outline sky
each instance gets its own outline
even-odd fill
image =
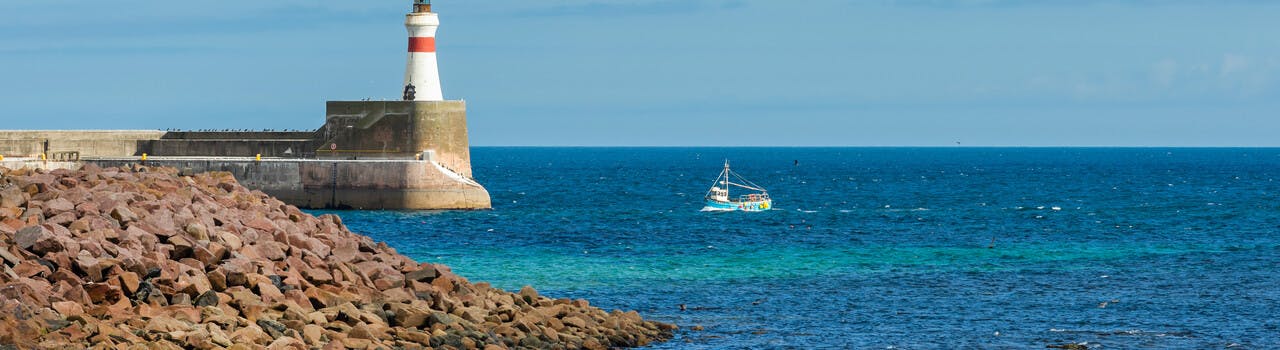
[[[442,20],[436,43],[445,98],[467,100],[470,139],[473,146],[1059,146],[1280,146],[1280,1],[1242,0],[843,0],[756,1],[752,0],[436,0],[433,7]],[[0,2],[0,129],[315,129],[323,123],[325,100],[398,99],[407,55],[403,16],[411,8],[408,0],[337,1],[333,0],[111,1],[20,0]]]

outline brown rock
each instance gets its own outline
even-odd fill
[[[310,282],[314,284],[327,284],[333,281],[333,275],[328,272],[327,270],[319,268],[306,268],[302,272],[306,279]]]
[[[582,348],[590,350],[605,350],[609,348],[598,339],[594,338],[588,338],[583,341]]]
[[[303,330],[301,333],[303,339],[308,345],[315,346],[323,345],[325,341],[323,336],[324,332],[324,328],[314,324],[308,324],[303,326]]]
[[[408,280],[423,282],[430,282],[437,277],[437,271],[432,267],[428,265],[424,268],[414,271],[405,274],[405,279]]]
[[[196,327],[193,331],[186,333],[185,337],[179,338],[171,334],[172,337],[176,340],[181,338],[184,348],[189,349],[191,348],[204,350],[209,349],[216,349],[220,347],[211,340],[211,336],[207,330],[201,327]]]
[[[28,226],[26,222],[15,218],[6,218],[0,221],[0,234],[3,234],[7,236],[11,236],[17,232],[21,228]]]
[[[104,282],[106,276],[104,276],[103,271],[115,265],[109,262],[105,262],[92,256],[89,252],[82,250],[76,257],[74,261],[77,267],[84,272],[88,281],[93,282]]]
[[[212,306],[216,306],[220,304],[220,299],[216,292],[209,290],[202,293],[193,300],[192,304],[197,307]]]
[[[264,282],[259,282],[256,286],[257,292],[261,297],[264,302],[271,303],[283,300],[285,295],[272,283],[269,280]]]
[[[430,283],[435,289],[444,293],[454,293],[456,286],[454,277],[450,274],[441,274]]]
[[[543,330],[544,335],[549,341],[554,342],[560,342],[561,340],[557,330],[549,328]]]
[[[204,313],[203,308],[199,308],[189,305],[182,304],[184,305],[174,305],[164,306],[162,309],[163,313],[181,321],[183,321],[194,324],[202,322]]]
[[[355,338],[347,338],[342,340],[342,343],[349,349],[369,349],[372,343],[369,339]]]
[[[267,344],[268,341],[272,339],[262,328],[254,324],[250,324],[235,331],[230,336],[230,341],[237,344]]]
[[[97,215],[100,211],[99,206],[94,202],[83,202],[76,205],[76,211],[83,217],[92,214]]]
[[[138,216],[131,210],[127,206],[121,205],[117,205],[116,207],[112,208],[110,212],[110,216],[115,219],[122,224],[133,222],[138,220]]]
[[[145,330],[156,333],[169,333],[179,331],[187,331],[191,329],[191,325],[185,322],[173,318],[165,317],[155,317],[146,323]]]
[[[358,324],[353,326],[351,330],[347,335],[352,338],[363,339],[368,339],[373,340],[378,338],[370,329],[368,325],[364,324]]]
[[[391,303],[407,303],[419,299],[409,289],[399,288],[394,288],[382,291],[381,295],[384,301]]]
[[[27,203],[26,195],[22,191],[22,190],[15,186],[10,186],[8,187],[0,188],[0,208],[15,208],[23,205]]]
[[[48,276],[52,274],[52,272],[48,267],[33,260],[22,260],[13,267],[13,271],[20,277],[26,278],[30,278],[38,276]],[[9,254],[7,250],[0,246],[0,255],[7,255]],[[12,261],[18,261],[15,256]],[[6,261],[10,261],[10,258],[5,258]]]
[[[20,207],[0,207],[0,219],[16,219],[22,216],[24,209]]]
[[[518,330],[506,324],[502,324],[491,329],[496,334],[509,338],[515,338],[521,334]]]
[[[56,215],[68,212],[71,212],[75,210],[75,205],[71,201],[61,198],[57,198],[45,202],[43,208],[48,214],[46,215]]]
[[[27,226],[41,224],[45,217],[43,211],[38,207],[28,207],[23,213],[19,219],[25,222]]]
[[[267,219],[263,217],[257,217],[246,222],[242,222],[245,226],[259,230],[266,233],[270,233],[278,230],[277,226],[272,221]]]
[[[174,215],[170,210],[163,208],[157,208],[152,210],[153,212],[147,215],[141,216],[141,224],[147,227],[149,232],[162,236],[169,237],[177,234],[177,227],[174,221]]]
[[[305,290],[304,293],[313,303],[317,303],[325,307],[333,307],[344,304],[349,302],[337,294],[320,288],[313,287]]]
[[[118,287],[103,283],[90,283],[85,286],[85,290],[94,304],[104,305],[113,304],[122,299],[124,299],[124,296],[122,292]]]
[[[230,232],[222,231],[216,233],[216,234],[221,242],[226,245],[227,249],[230,251],[239,251],[243,246],[243,242],[238,235]]]
[[[174,305],[186,305],[191,303],[191,299],[190,295],[184,292],[176,293],[170,298],[169,304]]]
[[[286,247],[281,243],[273,241],[264,241],[262,242],[257,242],[254,244],[245,248],[248,252],[247,253],[251,252],[253,256],[263,259],[274,261],[278,261],[282,260],[286,257],[285,250]]]
[[[209,282],[212,289],[219,292],[225,291],[227,289],[228,285],[227,277],[224,271],[220,268],[219,268],[212,271],[207,274],[207,278]]]
[[[14,240],[18,247],[31,251],[38,254],[61,251],[63,247],[62,243],[54,236],[52,231],[43,226],[29,226],[17,231],[15,235]]]
[[[52,308],[65,318],[83,315],[84,311],[83,307],[78,303],[73,301],[61,301],[52,303]]]
[[[123,289],[126,293],[131,295],[138,291],[140,281],[138,274],[131,271],[123,271],[117,276]]]
[[[179,260],[190,257],[193,257],[195,244],[190,239],[180,236],[168,237],[169,242],[173,247],[169,257],[173,260]]]
[[[431,335],[417,330],[400,328],[396,332],[395,334],[397,338],[406,340],[413,343],[424,345],[430,345],[431,341]]]
[[[209,235],[206,226],[200,223],[190,223],[185,226],[184,231],[191,236],[194,240],[209,240]]]
[[[280,337],[267,346],[267,350],[284,350],[288,349],[293,350],[306,350],[309,348],[302,341],[296,338],[288,337]]]
[[[70,212],[64,212],[50,217],[45,220],[45,223],[55,224],[60,226],[69,227],[77,218],[76,213]]]
[[[579,328],[587,328],[587,322],[582,318],[578,316],[570,316],[562,319],[562,321],[565,325],[574,327]]]
[[[86,217],[82,217],[73,221],[67,226],[72,232],[77,233],[87,232],[92,229],[91,218]]]
[[[416,328],[420,327],[426,322],[432,311],[425,307],[418,306],[407,304],[390,304],[391,310],[394,314],[395,325],[403,327]]]
[[[212,266],[218,264],[224,256],[227,250],[221,245],[214,242],[212,242],[205,246],[197,246],[193,248],[193,257],[204,265],[207,266]]]

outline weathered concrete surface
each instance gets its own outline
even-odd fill
[[[166,133],[161,139],[148,141],[143,144],[143,151],[150,155],[163,156],[252,157],[258,155],[265,157],[300,158],[314,158],[314,150],[320,143],[319,131],[175,131]]]
[[[258,162],[250,158],[207,158],[185,157],[181,158],[150,158],[145,164],[151,166],[164,166],[177,168],[183,174],[193,174],[214,171],[230,172],[246,187],[260,190],[293,205],[310,208],[368,209],[486,209],[491,207],[489,194],[482,186],[470,181],[461,181],[442,172],[428,161],[402,160],[332,160],[264,159]],[[143,163],[136,159],[89,159],[82,161],[104,167],[112,167]]]
[[[304,154],[313,154],[316,142],[310,139],[290,140],[220,139],[163,139],[144,142],[144,148],[149,155],[160,156],[194,156],[217,157],[252,157],[259,155],[264,157],[303,158]]]
[[[423,151],[431,150],[435,152],[437,161],[447,168],[466,177],[472,176],[470,163],[465,101],[327,101],[326,125],[321,129],[323,140],[316,153],[318,158],[326,159],[414,159]]]
[[[139,153],[139,146],[149,140],[158,140],[164,135],[165,131],[131,130],[90,130],[68,131],[33,130],[0,130],[0,155],[8,157],[19,156],[37,158],[41,153],[68,152],[72,151],[79,152],[81,157],[114,156],[131,156]],[[44,149],[47,141],[48,149]]]
[[[413,124],[419,126],[430,126],[417,128],[418,131],[411,140],[414,149],[435,150],[437,161],[447,168],[466,177],[472,177],[469,152],[469,141],[464,101],[440,101],[436,102],[416,101],[414,105]]]
[[[59,169],[78,170],[83,164],[79,162],[44,161],[36,159],[7,158],[0,162],[0,168],[13,169],[13,170],[22,169],[41,169],[52,170]]]

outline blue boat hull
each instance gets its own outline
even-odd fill
[[[764,211],[772,209],[772,205],[771,200],[754,201],[726,202],[716,201],[708,199],[705,203],[704,211]]]

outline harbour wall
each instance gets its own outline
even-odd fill
[[[326,106],[325,125],[313,131],[156,131],[138,130],[0,131],[0,156],[26,159],[21,163],[3,162],[13,166],[52,167],[67,162],[105,166],[137,164],[174,167],[185,173],[228,171],[247,187],[263,191],[296,206],[311,208],[390,209],[483,209],[491,207],[488,192],[472,178],[464,101],[329,101]]]
[[[144,145],[146,140],[158,140],[167,133],[163,131],[137,130],[0,130],[0,155],[7,157],[17,157],[38,158],[42,153],[50,157],[55,153],[78,152],[81,157],[110,156],[129,156],[145,152]]]
[[[81,160],[86,164],[92,164],[102,167],[126,166],[139,164],[177,168],[184,175],[215,171],[230,172],[244,186],[262,191],[288,203],[307,208],[365,209],[486,209],[491,207],[489,194],[482,186],[457,174],[450,174],[430,160],[358,160],[256,159],[250,158],[237,159],[184,157],[179,158],[149,159],[145,162],[135,159],[101,159]]]

